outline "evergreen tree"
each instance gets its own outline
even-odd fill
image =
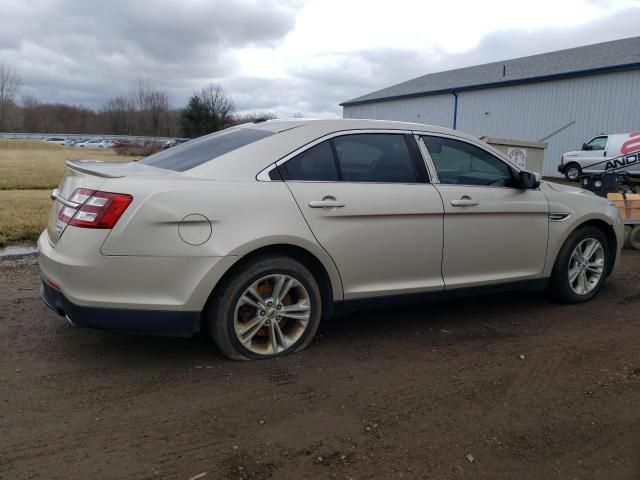
[[[219,85],[211,84],[199,92],[193,94],[182,112],[181,121],[184,136],[193,138],[217,131],[226,128],[234,123],[233,113],[234,109],[234,104],[224,93]]]

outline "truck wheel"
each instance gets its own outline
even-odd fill
[[[628,243],[631,248],[638,250],[640,250],[640,225],[637,225],[633,227],[629,233],[628,239]]]
[[[582,173],[582,169],[581,169],[580,165],[579,165],[575,163],[572,163],[568,165],[565,171],[565,178],[570,181],[578,181],[579,178]]]

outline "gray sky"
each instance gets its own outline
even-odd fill
[[[174,106],[182,106],[193,91],[211,82],[222,84],[240,111],[275,111],[281,118],[299,112],[307,116],[341,116],[340,102],[426,73],[639,35],[640,0],[541,0],[523,2],[511,0],[434,0],[281,0],[0,0],[3,21],[0,30],[0,60],[13,66],[23,80],[22,94],[32,94],[41,100],[77,104],[98,108],[111,96],[127,92],[137,78],[146,79],[169,92]]]

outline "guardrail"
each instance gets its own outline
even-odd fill
[[[51,137],[59,137],[69,139],[98,138],[108,140],[126,140],[134,142],[143,142],[147,141],[154,142],[162,142],[181,137],[159,137],[141,136],[119,135],[86,134],[71,134],[49,133],[20,133],[0,132],[0,139],[13,139],[36,140],[42,140]]]

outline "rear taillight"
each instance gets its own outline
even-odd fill
[[[75,190],[69,199],[69,203],[74,203],[80,205],[76,208],[65,204],[60,211],[58,217],[62,222],[72,226],[85,228],[108,229],[112,229],[133,199],[131,195],[91,190],[80,188]]]

